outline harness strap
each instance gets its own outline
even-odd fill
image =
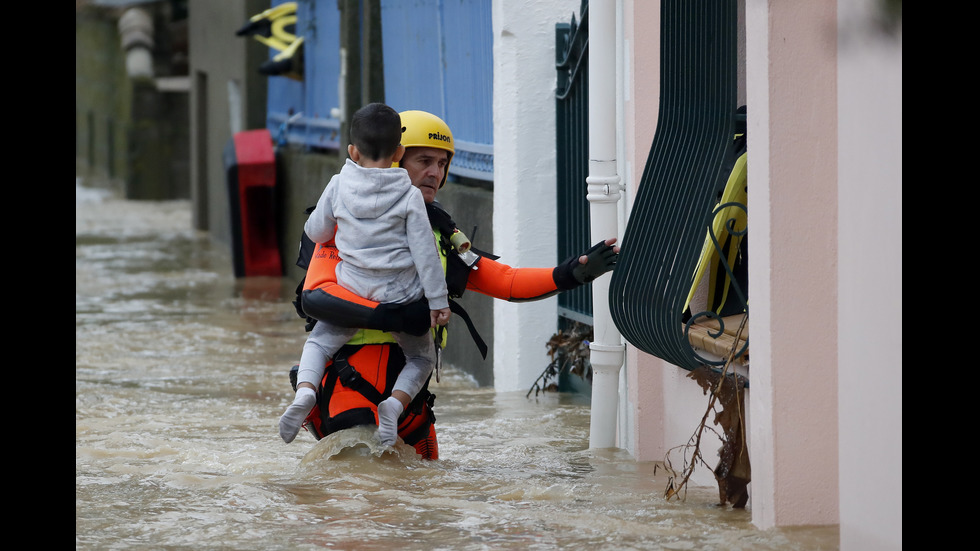
[[[383,401],[384,397],[375,387],[364,379],[360,374],[348,361],[349,354],[338,351],[329,368],[330,374],[338,380],[346,387],[356,391],[376,405]],[[328,383],[332,389],[332,382],[328,380]]]
[[[468,314],[462,306],[452,299],[449,299],[450,310],[464,320],[475,343],[482,355],[483,359],[486,359],[488,348],[486,344],[480,336]]]

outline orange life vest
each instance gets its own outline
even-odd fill
[[[377,404],[386,396],[390,395],[394,383],[405,362],[404,355],[396,344],[370,344],[343,347],[336,355],[336,362],[329,363],[317,393],[317,405],[311,410],[304,425],[317,440],[337,431],[363,425],[377,425]],[[435,418],[432,408],[435,396],[429,392],[426,385],[409,405],[399,421],[398,433],[405,443],[414,447],[424,459],[438,460],[438,446],[434,424]]]

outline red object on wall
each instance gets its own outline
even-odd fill
[[[237,132],[224,150],[230,199],[235,277],[264,276],[281,276],[283,272],[278,244],[276,206],[276,161],[270,132],[266,129]]]

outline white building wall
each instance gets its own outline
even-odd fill
[[[881,35],[874,26],[874,9],[881,3],[870,0],[838,0],[838,50],[839,142],[838,146],[839,240],[839,404],[840,526],[842,551],[869,551],[902,549],[902,194],[902,57],[901,36]]]
[[[516,0],[493,0],[494,71],[493,98],[494,122],[494,240],[501,262],[516,267],[546,267],[556,265],[556,201],[555,100],[556,80],[555,57],[555,24],[570,21],[573,12],[578,17],[580,0],[543,0],[532,2]],[[497,391],[527,390],[548,364],[546,343],[557,330],[557,297],[529,303],[494,302],[494,386]],[[586,194],[586,184],[582,181],[582,195]]]

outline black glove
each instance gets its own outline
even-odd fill
[[[618,255],[613,246],[601,241],[583,253],[571,257],[561,263],[554,269],[553,276],[558,289],[562,291],[575,288],[583,284],[591,282],[601,275],[613,269],[616,263]],[[578,259],[583,255],[587,256],[588,260],[586,264],[581,264]]]
[[[598,277],[607,272],[612,271],[618,259],[618,254],[612,245],[607,245],[603,240],[592,247],[584,253],[588,259],[587,264],[576,263],[573,270],[573,275],[578,282],[583,284],[591,282]]]

